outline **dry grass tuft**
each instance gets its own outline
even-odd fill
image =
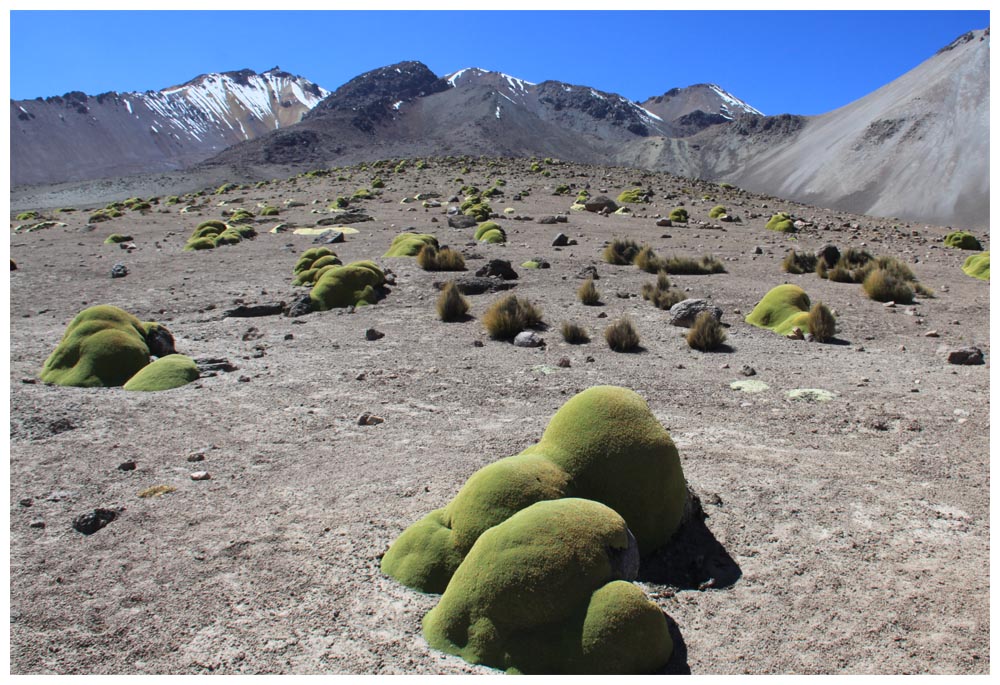
[[[443,247],[438,249],[431,245],[425,245],[417,255],[416,259],[419,266],[426,271],[461,271],[465,270],[465,264],[462,254],[447,247]]]
[[[639,335],[630,319],[626,316],[610,324],[605,330],[604,335],[605,339],[611,349],[617,352],[627,352],[635,350],[639,347],[640,340]]]
[[[579,288],[577,291],[577,295],[580,301],[585,305],[594,306],[600,304],[600,294],[596,287],[592,278],[588,278]]]
[[[719,348],[726,339],[726,332],[710,311],[702,311],[697,316],[686,337],[689,347],[703,351],[711,351]]]
[[[453,281],[448,281],[442,290],[437,300],[436,305],[437,312],[440,320],[447,322],[459,321],[464,319],[470,307],[469,301],[462,295],[459,289]]]
[[[561,326],[561,332],[564,340],[570,344],[584,344],[590,342],[590,338],[587,332],[583,327],[571,322],[563,322]]]
[[[542,311],[527,300],[520,299],[513,295],[507,295],[491,304],[482,317],[483,323],[492,338],[497,339],[513,339],[516,335],[524,330],[538,325],[542,319]]]
[[[832,313],[828,307],[821,302],[816,302],[810,309],[808,320],[808,327],[810,332],[818,342],[825,342],[833,338],[836,332],[836,321]]]

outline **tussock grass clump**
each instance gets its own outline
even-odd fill
[[[605,261],[614,265],[627,265],[632,264],[641,250],[640,245],[633,240],[625,238],[621,239],[616,238],[605,247],[603,254]]]
[[[726,333],[720,322],[716,320],[712,313],[708,311],[702,311],[697,316],[686,337],[687,342],[690,348],[702,351],[711,351],[719,348],[726,339]]]
[[[825,342],[833,337],[836,332],[836,321],[832,313],[828,307],[821,302],[817,302],[810,308],[808,319],[808,328],[817,342]]]
[[[443,247],[439,249],[435,248],[433,244],[426,244],[421,249],[416,258],[418,265],[423,269],[427,271],[460,271],[465,270],[465,264],[462,254],[447,247]]]
[[[437,312],[441,321],[448,322],[460,321],[465,318],[470,307],[469,301],[462,295],[459,289],[453,281],[448,281],[442,290],[437,300],[436,305]]]
[[[687,223],[689,218],[687,210],[683,208],[679,207],[671,211],[668,217],[672,222]]]
[[[662,266],[663,270],[670,274],[677,275],[707,275],[725,272],[725,267],[718,259],[711,255],[705,255],[696,260],[694,258],[673,256],[666,259]]]
[[[538,325],[542,320],[542,313],[540,309],[530,302],[519,298],[513,295],[507,295],[491,304],[482,317],[483,323],[492,338],[501,340],[512,339],[520,332]]]
[[[577,295],[579,299],[584,305],[595,306],[600,304],[600,294],[596,287],[592,278],[588,278],[577,290]]]
[[[887,302],[892,301],[902,303],[909,303],[913,301],[914,291],[908,282],[891,271],[876,267],[867,275],[862,284],[862,288],[869,298],[881,302]]]
[[[586,330],[580,325],[570,322],[562,322],[560,330],[564,341],[570,344],[585,344],[590,342],[590,337]]]
[[[805,252],[797,252],[791,249],[786,255],[782,264],[783,270],[788,273],[795,274],[801,274],[817,270],[816,269],[819,261],[815,255]]]
[[[657,273],[665,268],[664,260],[658,257],[650,246],[644,245],[634,259],[635,265],[640,269],[648,273]]]
[[[604,332],[604,336],[607,343],[612,350],[618,352],[628,352],[636,350],[639,346],[640,338],[638,333],[630,319],[627,316],[617,320],[607,327]]]
[[[644,284],[641,289],[641,295],[644,299],[649,301],[659,309],[668,310],[675,304],[685,299],[684,293],[676,289],[671,289],[671,284],[669,280],[668,275],[665,271],[659,271],[655,282]]]

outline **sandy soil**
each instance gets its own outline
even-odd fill
[[[625,385],[641,393],[678,445],[687,479],[709,515],[688,574],[659,574],[655,560],[644,564],[641,585],[675,623],[675,673],[989,673],[989,285],[966,276],[958,268],[968,253],[942,247],[943,228],[847,215],[649,173],[565,164],[543,179],[521,163],[475,164],[464,180],[484,188],[497,176],[507,179],[506,195],[491,204],[535,217],[567,210],[571,198],[550,195],[557,183],[589,184],[613,197],[639,179],[657,195],[633,217],[571,213],[567,225],[500,219],[510,239],[506,246],[468,245],[473,231],[448,228],[443,210],[398,203],[415,192],[457,193],[457,169],[440,162],[423,172],[387,173],[383,197],[363,203],[375,218],[334,248],[345,262],[370,257],[396,272],[398,286],[378,305],[357,310],[245,319],[222,316],[236,302],[292,301],[291,268],[312,237],[266,233],[277,221],[262,221],[258,239],[201,253],[181,250],[194,225],[229,208],[298,199],[306,205],[281,211],[280,221],[311,227],[328,201],[368,183],[370,172],[285,183],[210,198],[202,211],[185,214],[164,206],[85,228],[87,212],[53,215],[68,225],[11,237],[11,440],[10,492],[11,668],[13,673],[492,673],[429,648],[420,633],[420,618],[437,602],[380,574],[379,558],[405,526],[449,500],[474,470],[537,441],[551,415],[573,394],[595,384]],[[34,379],[71,318],[85,306],[107,302],[170,327],[183,354],[229,358],[239,368],[172,391],[145,393],[47,386]],[[410,259],[381,259],[393,236],[409,226],[473,255],[511,260],[520,276],[514,292],[544,309],[546,348],[524,349],[489,339],[478,318],[496,295],[471,296],[473,321],[445,325],[435,317],[433,283],[448,276],[424,272]],[[665,314],[637,296],[650,274],[600,261],[601,246],[614,235],[648,242],[662,254],[715,254],[726,262],[726,275],[673,277],[674,282],[723,308],[730,352],[692,352]],[[890,309],[864,297],[861,287],[783,273],[780,262],[788,247],[813,250],[828,242],[902,257],[937,297]],[[790,341],[742,322],[766,290],[782,282],[796,282],[839,313],[837,344]],[[616,354],[603,343],[602,329],[622,314],[630,315],[642,336],[642,353]],[[794,240],[763,228],[775,209],[787,209],[814,223]],[[579,270],[595,264],[605,306],[585,307],[575,299]],[[72,519],[99,506],[120,511],[117,519],[91,536],[73,530]],[[986,366],[950,366],[941,350],[973,344],[987,352]],[[568,318],[587,326],[595,341],[579,347],[563,343],[557,326]],[[718,202],[745,219],[720,230],[697,225]],[[653,219],[683,201],[693,215],[690,225],[659,228]],[[747,364],[770,389],[753,395],[730,389]],[[792,401],[787,391],[815,387],[836,393],[829,403]],[[102,242],[112,232],[134,235],[135,252]],[[140,498],[137,493],[156,484],[177,488],[160,498]],[[518,265],[537,255],[551,262],[550,270],[524,270]],[[549,245],[560,230],[580,244],[557,250]],[[380,425],[358,426],[363,411],[385,418]],[[125,279],[108,277],[119,260],[131,271]],[[533,191],[519,203],[510,197],[524,187]],[[211,480],[193,481],[194,471],[209,471]],[[386,335],[368,342],[367,328]],[[468,257],[470,271],[486,262]]]

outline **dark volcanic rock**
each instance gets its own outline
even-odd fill
[[[474,217],[463,215],[448,216],[448,223],[449,227],[460,229],[469,228],[477,225],[478,223]]]
[[[618,209],[618,205],[608,197],[601,195],[587,200],[584,204],[585,207],[588,212],[600,212],[606,209],[610,212],[616,211]]]
[[[282,314],[286,306],[285,302],[273,302],[253,305],[240,305],[224,312],[223,317],[245,318],[270,316]]]
[[[498,292],[510,289],[518,284],[495,278],[473,276],[464,276],[453,280],[456,286],[462,294],[469,295],[475,295],[490,292]],[[439,290],[443,289],[447,282],[434,282],[434,287]]]
[[[496,259],[491,259],[488,264],[476,271],[475,275],[479,277],[498,277],[502,279],[509,280],[517,279],[518,275],[513,269],[510,262],[506,260]]]
[[[711,312],[716,321],[720,321],[722,316],[722,312],[721,308],[711,304],[706,300],[702,299],[690,298],[677,303],[670,308],[669,313],[669,323],[674,326],[689,327],[693,324],[698,314],[703,311],[707,311]]]
[[[115,511],[110,509],[98,508],[90,512],[85,513],[78,516],[74,519],[72,524],[74,529],[85,535],[90,535],[100,530],[116,519],[119,514]]]
[[[971,346],[953,350],[948,353],[947,361],[951,364],[962,365],[977,365],[985,363],[982,350],[976,347]]]

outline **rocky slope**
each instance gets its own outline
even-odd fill
[[[143,93],[105,93],[93,97],[77,91],[44,99],[11,101],[11,172],[13,185],[51,183],[183,168],[215,154],[234,143],[295,124],[329,93],[314,83],[276,68],[258,74],[250,70],[202,75],[182,85]]]

